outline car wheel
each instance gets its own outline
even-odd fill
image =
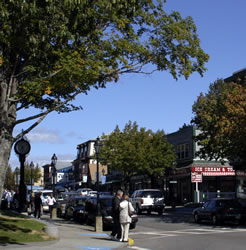
[[[139,215],[141,215],[141,208],[140,210],[139,205],[137,205],[136,208],[136,213]]]
[[[194,219],[196,223],[199,223],[200,221],[200,217],[199,219],[198,213],[195,213],[194,215]]]
[[[218,223],[218,219],[216,215],[212,215],[212,221],[213,225],[217,225]]]

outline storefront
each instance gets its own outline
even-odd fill
[[[206,164],[197,166],[196,163],[191,164],[191,165],[184,168],[177,169],[173,169],[168,177],[169,187],[169,201],[174,201],[178,203],[183,204],[187,202],[203,202],[209,199],[217,197],[234,197],[246,200],[246,173],[243,171],[234,171],[232,167],[228,165],[224,166],[223,165],[217,166],[209,166],[212,164],[204,165]]]
[[[196,184],[195,185],[194,194],[194,201],[199,202],[203,202],[209,199],[217,197],[235,197],[236,185],[236,177],[235,172],[231,166],[215,166],[217,167],[201,166],[197,167],[193,166],[191,169],[191,174],[201,178],[197,179],[192,178],[192,183]]]

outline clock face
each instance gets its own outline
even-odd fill
[[[25,155],[29,153],[30,151],[30,143],[27,141],[23,139],[22,139],[18,141],[17,141],[14,148],[16,153],[18,154]]]

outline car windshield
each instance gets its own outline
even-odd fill
[[[143,197],[146,198],[159,198],[163,197],[162,193],[159,191],[144,191],[143,193]]]

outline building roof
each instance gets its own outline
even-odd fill
[[[72,160],[65,160],[67,161],[63,160],[57,160],[56,165],[56,170],[60,170],[66,168],[68,168],[72,166]],[[51,166],[51,164],[47,164],[41,167],[45,168],[43,167]]]
[[[244,68],[242,69],[237,71],[232,74],[232,76],[225,78],[224,81],[230,83],[228,82],[232,82],[239,78],[242,78],[246,76],[246,68]]]
[[[58,160],[56,164],[56,169],[59,170],[73,166],[72,165],[72,159],[71,161],[69,160],[70,161]]]

